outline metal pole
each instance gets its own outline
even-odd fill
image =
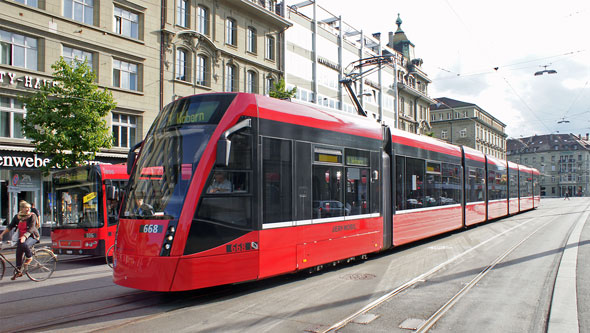
[[[359,92],[361,105],[362,105],[364,110],[364,87],[363,78],[361,78],[359,84],[360,82],[360,87]],[[359,60],[363,59],[364,49],[364,34],[363,30],[361,30],[361,34],[360,45],[361,43],[359,54]],[[363,73],[360,67],[359,68],[359,73]]]
[[[318,68],[318,56],[317,33],[318,29],[317,18],[317,1],[313,1],[313,32],[312,36],[313,54],[313,59],[312,68],[313,74],[312,74],[314,98],[316,104],[321,104],[319,103],[318,92],[319,88],[318,87],[318,72],[317,74]]]
[[[378,75],[379,87],[379,108],[378,113],[379,111],[378,119],[379,123],[381,123],[383,118],[383,81],[382,74],[383,68],[384,66],[380,64],[379,67]],[[381,38],[379,38],[378,52],[379,56],[382,56],[382,45]]]
[[[342,16],[339,16],[339,39],[338,37],[339,43],[338,53],[339,73],[339,82],[344,79],[344,67],[345,67],[343,63],[343,35],[342,20]],[[338,97],[340,104],[340,110],[344,110],[344,92],[340,83],[338,86]]]
[[[395,129],[399,128],[398,120],[399,116],[398,111],[399,113],[399,97],[397,79],[397,58],[395,55],[393,60],[394,74],[394,88],[395,100],[394,104],[395,124]]]

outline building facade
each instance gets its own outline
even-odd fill
[[[267,94],[270,88],[281,78],[284,64],[282,49],[284,30],[291,26],[281,15],[275,1],[261,0],[201,0],[197,1],[183,0],[165,0],[165,5],[162,33],[162,90],[161,95],[164,105],[178,98],[198,93],[239,91],[261,94]]]
[[[502,159],[506,159],[506,143],[507,135],[505,132],[506,125],[475,104],[474,104],[444,97],[440,98],[435,98],[436,103],[430,106],[430,123],[434,137],[447,141],[454,144],[467,146],[473,148],[491,156]]]
[[[538,169],[540,173],[541,196],[561,197],[568,193],[572,196],[590,196],[590,143],[588,134],[584,137],[580,135],[566,134],[548,134],[508,140],[507,145],[508,160]]]
[[[159,21],[152,19],[160,15],[160,6],[149,2],[138,1],[96,0],[7,0],[1,2],[0,34],[2,51],[0,67],[0,164],[0,218],[8,219],[17,212],[18,201],[23,199],[35,203],[41,212],[45,221],[51,221],[51,189],[49,177],[43,176],[38,168],[52,157],[35,155],[33,145],[23,136],[19,120],[26,116],[26,109],[18,97],[33,93],[43,85],[52,84],[52,66],[61,56],[67,61],[86,59],[97,75],[97,85],[111,91],[118,105],[107,119],[108,124],[112,127],[114,139],[112,149],[101,151],[96,158],[98,162],[120,163],[125,161],[128,149],[141,139],[158,111],[159,93],[157,82],[159,69],[158,35]]]
[[[289,87],[298,87],[297,100],[346,112],[357,113],[354,104],[339,82],[347,73],[362,72],[369,68],[351,69],[348,65],[361,59],[384,55],[393,60],[356,82],[355,88],[363,108],[373,117],[391,126],[415,133],[428,133],[430,129],[428,86],[430,81],[421,68],[422,60],[414,57],[414,47],[401,28],[401,18],[396,21],[397,31],[382,40],[380,34],[367,34],[347,24],[311,0],[306,5],[270,0],[163,0],[150,2],[129,0],[5,0],[0,2],[0,9],[4,14],[0,21],[0,33],[2,52],[0,66],[0,218],[7,219],[16,213],[19,199],[34,202],[40,209],[46,222],[52,220],[50,178],[41,174],[39,167],[52,157],[35,155],[33,145],[22,133],[19,120],[26,116],[26,108],[18,98],[33,93],[45,84],[52,84],[52,66],[61,56],[69,62],[75,59],[86,60],[96,73],[98,87],[111,90],[118,105],[106,119],[113,132],[113,148],[99,152],[96,163],[117,163],[125,161],[129,148],[140,142],[163,106],[181,97],[198,93],[232,91],[266,94],[284,76]]]
[[[296,99],[301,102],[313,103],[336,110],[352,113],[357,113],[354,102],[339,82],[352,72],[357,74],[371,70],[369,66],[354,69],[359,60],[380,56],[389,56],[393,60],[355,82],[354,90],[364,110],[371,116],[392,127],[400,128],[413,133],[426,133],[430,131],[429,120],[429,105],[434,101],[428,97],[428,84],[431,82],[421,68],[422,60],[414,58],[414,47],[401,29],[401,18],[396,21],[398,28],[395,33],[391,32],[388,40],[384,40],[379,33],[369,34],[346,23],[339,14],[334,14],[320,5],[321,1],[285,1],[282,11],[293,26],[285,31],[285,77],[288,88],[297,87]]]

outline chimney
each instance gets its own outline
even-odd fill
[[[586,133],[586,139],[584,140],[588,141],[589,139],[589,133]]]

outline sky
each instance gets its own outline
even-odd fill
[[[368,34],[380,32],[383,38],[396,29],[395,21],[399,12],[403,22],[401,26],[407,37],[415,46],[415,57],[423,59],[422,68],[433,82],[429,86],[430,98],[445,97],[475,104],[505,124],[508,136],[514,138],[553,133],[569,133],[586,135],[590,129],[590,0],[563,0],[556,2],[529,0],[507,0],[485,1],[461,0],[420,0],[408,1],[374,0],[353,1],[349,0],[317,0],[317,4],[336,16],[341,15],[345,23]],[[534,76],[535,71],[556,70],[557,74]],[[289,5],[300,1],[286,1]]]

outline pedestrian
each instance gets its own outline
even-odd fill
[[[569,195],[569,191],[566,191],[564,196],[564,200],[570,200]]]
[[[17,242],[16,257],[16,263],[17,271],[15,271],[14,276],[10,279],[14,280],[18,277],[22,276],[22,272],[21,268],[22,266],[25,270],[32,260],[32,255],[31,247],[36,243],[37,243],[40,237],[37,227],[37,216],[31,212],[31,205],[24,200],[19,203],[19,211],[13,218],[7,229],[5,229],[0,235],[0,239],[7,231],[17,227],[19,237]],[[23,252],[25,255],[25,259],[23,263]]]
[[[35,208],[35,204],[33,201],[31,204],[31,212],[35,214],[36,215],[38,220],[40,221],[39,218],[40,218],[40,214],[37,208]]]

